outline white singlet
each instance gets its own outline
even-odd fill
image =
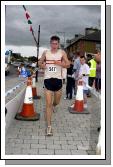
[[[54,61],[58,61],[61,62],[62,58],[62,50],[59,49],[56,53],[51,53],[51,51],[49,50],[46,51],[46,56],[45,54],[46,57],[46,61],[45,59],[46,63],[46,67],[45,72],[44,79],[55,78],[62,79],[62,67],[58,65],[54,64]]]

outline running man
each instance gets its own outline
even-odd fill
[[[68,68],[70,65],[66,54],[64,50],[59,49],[60,43],[60,38],[56,36],[52,36],[50,39],[50,45],[51,49],[49,50],[44,51],[40,60],[39,61],[39,66],[45,70],[44,77],[45,96],[46,104],[46,109],[45,116],[47,124],[46,135],[49,136],[53,135],[51,124],[52,114],[53,110],[54,112],[56,107],[60,102],[60,101],[62,93],[62,68]]]

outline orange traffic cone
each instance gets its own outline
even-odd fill
[[[25,96],[23,107],[21,112],[16,114],[15,119],[20,120],[34,121],[39,120],[40,116],[39,114],[34,111],[34,108],[32,94],[32,85],[31,78],[29,77],[27,82],[27,86]]]
[[[35,81],[35,74],[33,74],[33,80],[32,87],[33,99],[40,99],[42,97],[37,95],[37,91]]]
[[[75,101],[73,105],[69,107],[69,112],[75,114],[88,114],[89,112],[85,109],[84,108],[83,92],[83,82],[81,79],[78,84],[76,97]]]

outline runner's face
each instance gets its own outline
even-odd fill
[[[51,49],[56,50],[59,48],[59,42],[55,40],[53,40],[52,42],[51,40],[50,46],[51,44]]]

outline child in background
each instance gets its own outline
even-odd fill
[[[79,80],[82,80],[83,82],[83,92],[84,104],[84,108],[87,108],[87,100],[88,88],[87,87],[88,83],[88,79],[90,71],[89,66],[84,62],[86,61],[84,56],[81,56],[80,59],[81,67],[80,65],[79,76]]]

